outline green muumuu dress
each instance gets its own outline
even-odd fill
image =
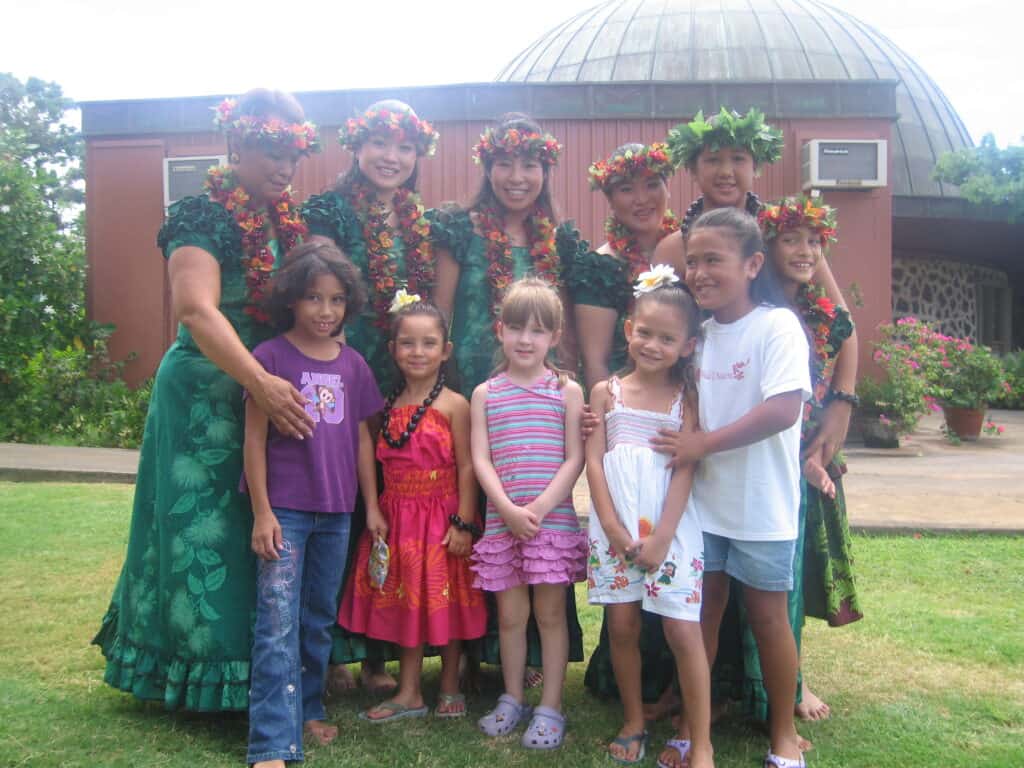
[[[494,318],[491,306],[491,288],[487,273],[486,240],[475,231],[468,211],[434,211],[428,215],[435,245],[448,251],[461,268],[455,295],[451,331],[459,390],[469,399],[476,386],[490,378],[495,365],[499,344],[494,332]],[[581,239],[571,222],[565,222],[556,229],[556,245],[563,273],[579,253],[589,251],[589,245]],[[567,616],[569,631],[569,661],[580,661],[584,659],[582,633],[576,612],[574,591],[570,586],[567,597]],[[500,663],[497,620],[492,593],[488,593],[488,630],[482,644],[482,661],[495,664]],[[534,270],[528,247],[512,247],[514,279],[525,277]],[[540,641],[535,623],[531,617],[527,633],[528,644],[527,661],[528,666],[541,666]]]
[[[255,558],[250,547],[252,516],[249,498],[240,492],[244,416],[241,386],[203,355],[188,331],[180,325],[177,337],[164,356],[156,375],[142,443],[126,558],[112,600],[95,640],[106,658],[105,682],[141,699],[160,701],[169,709],[204,711],[247,709],[255,591]],[[249,300],[242,260],[241,231],[225,208],[203,197],[188,197],[173,205],[157,239],[166,258],[180,247],[195,246],[213,255],[221,269],[221,310],[249,350],[275,333],[244,312]],[[277,242],[269,243],[279,261]]]

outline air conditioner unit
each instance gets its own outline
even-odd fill
[[[802,148],[802,189],[807,190],[813,188],[821,189],[832,188],[868,188],[885,187],[887,183],[887,140],[827,140],[817,139],[807,141]]]
[[[204,193],[204,184],[210,166],[227,165],[227,158],[223,155],[212,156],[174,157],[164,159],[164,204],[165,208],[184,197],[191,195],[199,195]]]

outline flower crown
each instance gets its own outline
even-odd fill
[[[550,134],[541,134],[534,132],[527,132],[514,128],[510,128],[499,134],[495,129],[489,127],[481,134],[480,140],[473,148],[473,159],[477,164],[490,165],[498,154],[534,157],[547,167],[554,167],[562,150],[561,144]]]
[[[706,147],[716,151],[724,147],[740,147],[749,151],[757,164],[773,163],[781,157],[783,146],[783,136],[781,131],[765,123],[763,113],[753,107],[744,117],[723,107],[718,114],[705,120],[702,110],[698,112],[689,123],[681,124],[670,130],[667,139],[668,148],[675,163],[692,168],[702,150]]]
[[[348,119],[344,127],[339,130],[339,143],[347,149],[354,152],[365,143],[371,134],[381,132],[389,134],[397,140],[404,140],[414,143],[418,156],[431,156],[435,154],[440,135],[429,122],[422,120],[412,111],[398,111],[386,109],[372,109],[357,117]]]
[[[418,303],[422,301],[421,295],[415,293],[409,294],[406,289],[402,288],[395,293],[389,309],[389,314],[396,314],[406,307],[410,305]]]
[[[650,270],[640,273],[634,285],[633,296],[637,298],[660,288],[671,286],[679,282],[679,278],[673,268],[666,264],[651,265]]]
[[[825,204],[815,205],[815,199],[804,196],[791,196],[763,207],[757,218],[765,240],[773,240],[785,232],[801,227],[805,227],[819,235],[822,246],[836,240],[836,209]]]
[[[316,127],[312,122],[290,123],[275,119],[268,120],[257,116],[238,114],[238,103],[236,99],[226,98],[214,110],[214,125],[225,134],[237,137],[242,141],[274,146],[281,146],[296,149],[302,154],[319,153],[321,148]]]
[[[665,143],[655,142],[637,149],[628,149],[614,153],[606,159],[593,163],[588,170],[589,184],[593,190],[600,189],[606,193],[610,192],[611,188],[615,183],[643,174],[657,175],[666,178],[676,171],[677,165],[673,160]]]

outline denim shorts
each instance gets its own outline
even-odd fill
[[[704,568],[706,572],[725,572],[745,585],[764,591],[779,592],[793,590],[793,568],[796,540],[770,541],[747,541],[731,539],[704,531]]]

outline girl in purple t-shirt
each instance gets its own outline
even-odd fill
[[[259,556],[255,629],[252,654],[248,764],[284,768],[285,761],[303,760],[303,733],[323,745],[337,737],[337,728],[326,724],[322,698],[340,587],[345,568],[350,522],[358,485],[367,493],[375,481],[374,448],[366,420],[381,410],[384,401],[365,359],[338,338],[346,320],[358,314],[366,298],[358,270],[332,245],[313,243],[298,247],[273,282],[268,306],[276,324],[287,331],[255,348],[253,354],[269,372],[290,381],[304,398],[303,404],[316,426],[312,437],[298,440],[278,433],[252,399],[247,399],[244,455],[245,477],[253,507],[252,550]]]

